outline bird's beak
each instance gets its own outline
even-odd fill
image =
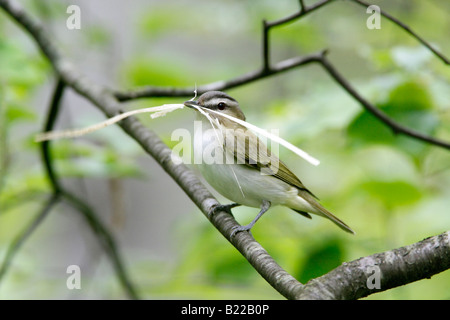
[[[194,105],[195,106],[200,106],[197,101],[190,100],[185,102],[184,101],[184,105],[191,108],[195,109]]]

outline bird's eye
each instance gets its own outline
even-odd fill
[[[226,104],[224,102],[220,102],[217,106],[219,110],[224,110],[226,108]]]

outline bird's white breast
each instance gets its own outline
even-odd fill
[[[244,205],[254,207],[260,207],[263,200],[270,201],[272,205],[280,204],[298,208],[300,210],[306,209],[302,204],[308,205],[303,199],[298,196],[298,190],[290,185],[272,176],[264,175],[258,170],[242,164],[230,163],[226,160],[235,159],[230,154],[228,158],[225,155],[220,138],[221,132],[219,128],[215,133],[212,129],[208,120],[202,121],[202,125],[197,125],[194,131],[194,155],[196,159],[201,159],[199,169],[205,179],[214,189],[227,198],[232,201]],[[211,163],[214,159],[222,161]],[[292,202],[295,206],[290,205]]]

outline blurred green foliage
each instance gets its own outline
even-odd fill
[[[317,217],[308,220],[284,208],[273,208],[252,230],[254,236],[285,269],[303,282],[326,273],[343,262],[412,243],[450,229],[450,155],[448,151],[395,134],[352,100],[320,67],[308,66],[228,92],[240,101],[249,121],[262,127],[279,129],[282,136],[321,160],[321,165],[315,169],[281,148],[281,156],[308,187],[321,198],[324,205],[350,225],[358,234],[353,237],[343,233],[329,222]],[[337,2],[294,23],[271,31],[271,49],[273,61],[329,48],[331,61],[365,97],[396,121],[421,132],[450,141],[449,70],[422,46],[395,25],[383,19],[381,30],[368,30],[365,26],[367,15],[364,9],[346,2]],[[260,44],[262,19],[274,20],[297,11],[298,1],[261,1],[256,4],[238,0],[221,3],[209,1],[142,2],[125,26],[130,56],[114,65],[117,87],[122,88],[150,85],[185,86],[229,79],[260,67]],[[52,83],[50,68],[20,30],[14,27],[1,13],[0,21],[0,258],[14,236],[40,208],[43,200],[50,191],[33,138],[45,119],[45,110],[34,105],[44,83]],[[144,298],[245,299],[283,299],[254,270],[244,258],[197,212],[184,213],[167,236],[176,248],[176,256],[169,260],[138,253],[140,248],[126,247],[129,270]],[[54,142],[52,152],[58,173],[66,179],[145,179],[150,191],[160,187],[143,173],[136,161],[140,151],[127,140],[119,129],[106,129],[85,140]],[[441,2],[412,0],[407,2],[378,1],[381,7],[407,24],[449,56],[450,52],[448,37],[450,8]],[[34,272],[43,259],[27,252],[16,258],[14,268],[0,286],[0,298],[55,298],[67,294],[53,278]],[[449,299],[450,274],[446,272],[410,285],[374,295],[370,299]],[[117,40],[114,32],[91,17],[83,23],[82,44],[102,57],[109,55]],[[101,265],[102,272],[91,278],[98,290],[85,295],[106,298],[124,297],[110,270]],[[32,1],[32,12],[55,26],[64,23],[65,6],[40,5]],[[185,119],[186,114],[179,113],[151,122],[143,117],[143,121],[154,127],[170,145],[170,129]],[[251,208],[235,208],[234,213],[239,222],[248,223],[257,212]],[[87,125],[95,121],[90,117],[76,118],[75,126]],[[152,99],[151,104],[171,103],[173,99]],[[56,225],[48,237],[63,237]],[[40,281],[33,289],[24,290],[32,281]],[[150,103],[138,101],[133,106],[139,107]],[[111,5],[104,15],[115,12]],[[30,240],[40,243],[43,236]]]
[[[387,114],[390,118],[409,128],[413,128],[423,133],[433,136],[439,125],[439,117],[433,113],[433,103],[425,83],[413,82],[408,81],[400,84],[392,89],[389,93],[387,100],[378,104],[377,107]],[[384,143],[397,146],[398,148],[407,152],[414,156],[418,157],[427,149],[427,145],[418,141],[414,141],[406,137],[399,137],[388,127],[377,119],[367,111],[363,111],[356,117],[348,127],[348,131],[353,143]]]

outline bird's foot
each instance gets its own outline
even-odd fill
[[[232,216],[233,216],[231,209],[235,207],[240,206],[240,204],[236,203],[231,203],[233,204],[221,205],[217,205],[213,207],[209,213],[209,216],[211,216],[217,213],[217,212],[224,211],[228,213]]]
[[[258,214],[253,220],[252,222],[247,225],[243,226],[236,226],[232,228],[232,232],[230,236],[231,238],[235,236],[237,232],[248,231],[250,235],[252,235],[250,230],[255,224],[260,217],[270,208],[271,204],[269,201],[263,200],[261,207],[261,211]]]
[[[248,224],[250,225],[240,226],[236,226],[232,228],[232,232],[231,233],[230,238],[233,238],[237,233],[245,231],[248,231],[250,234],[251,236],[251,231],[250,231],[253,226],[253,224]]]

